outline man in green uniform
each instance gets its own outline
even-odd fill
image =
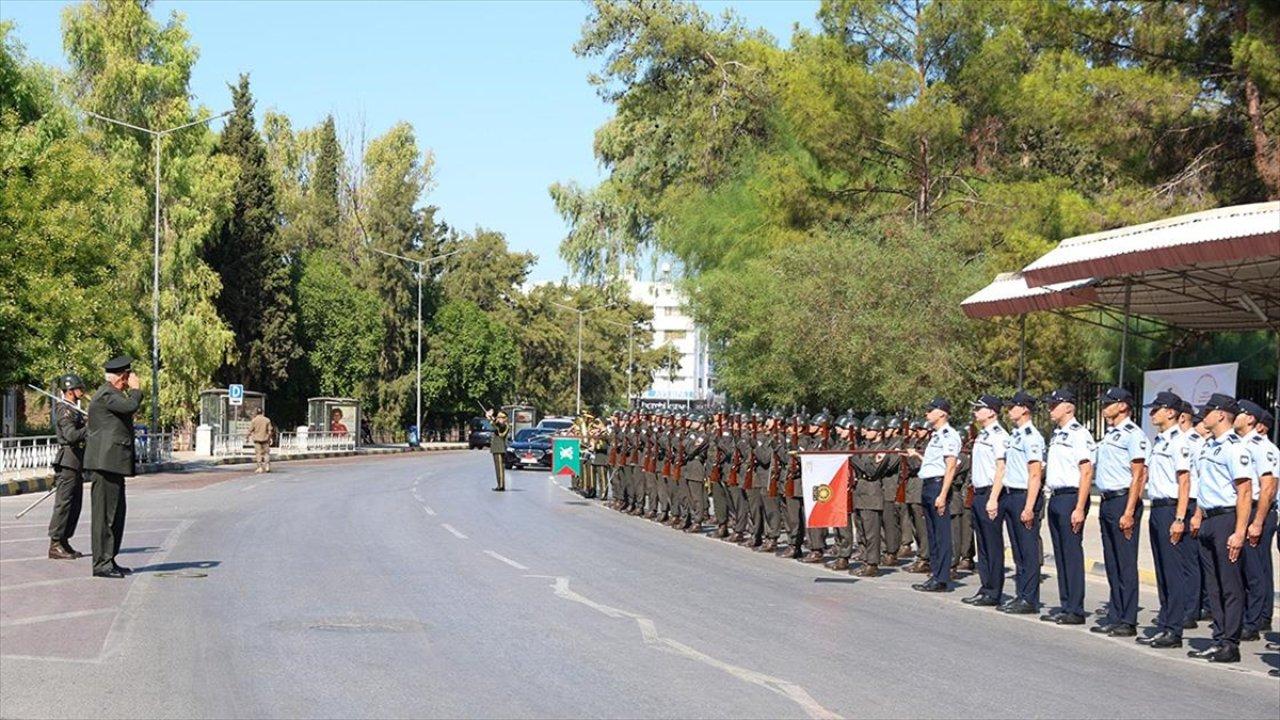
[[[82,470],[85,440],[87,433],[84,413],[78,409],[78,401],[85,395],[83,381],[77,375],[69,374],[61,377],[58,384],[65,402],[57,403],[53,410],[56,421],[56,432],[59,448],[54,460],[56,496],[49,528],[50,545],[48,555],[49,559],[76,559],[84,556],[69,545],[69,539],[74,535],[81,511],[83,498],[83,479]]]
[[[763,542],[757,551],[771,553],[776,551],[780,534],[782,510],[779,490],[781,482],[781,469],[779,457],[780,448],[785,447],[785,440],[782,435],[782,419],[779,412],[773,410],[765,423],[764,431],[755,449],[756,475],[761,486],[760,491]]]
[[[122,540],[126,513],[125,478],[135,474],[135,455],[133,419],[142,399],[139,378],[131,372],[132,358],[120,355],[104,364],[105,382],[94,394],[89,407],[84,465],[92,482],[91,498],[93,577],[122,578],[131,571],[114,562]]]
[[[919,476],[921,460],[918,454],[923,451],[930,432],[929,424],[924,419],[915,419],[911,426],[911,441],[907,446],[916,450],[916,455],[908,454],[905,460],[907,464],[909,474],[906,492],[906,501],[907,515],[913,528],[912,534],[916,544],[916,561],[906,570],[910,573],[921,574],[931,574],[929,562],[927,527],[924,514],[933,509],[924,507],[923,498],[923,482]]]
[[[493,429],[490,450],[494,462],[496,485],[492,490],[501,492],[505,490],[505,457],[506,443],[509,433],[509,427],[505,412],[499,411],[495,419],[492,408],[486,411],[486,417],[491,419]]]

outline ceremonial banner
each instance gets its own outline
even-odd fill
[[[831,528],[848,526],[850,477],[849,455],[838,453],[801,453],[801,478],[807,528]]]
[[[1144,373],[1142,404],[1151,403],[1159,391],[1171,391],[1198,408],[1205,403],[1214,392],[1235,396],[1238,370],[1238,363],[1224,363],[1220,364],[1150,371]],[[1156,430],[1146,410],[1135,408],[1135,416],[1140,416],[1142,426],[1149,437],[1154,437]]]
[[[553,462],[552,471],[554,475],[564,475],[577,476],[581,474],[580,440],[577,438],[553,437]]]

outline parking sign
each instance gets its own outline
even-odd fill
[[[242,405],[244,396],[244,386],[241,384],[230,384],[228,387],[228,393],[229,405],[236,406]]]

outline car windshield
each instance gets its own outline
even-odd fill
[[[552,430],[566,429],[572,426],[572,421],[564,420],[544,420],[540,423],[540,427]]]
[[[540,436],[544,436],[548,433],[544,430],[533,428],[527,428],[519,431],[514,439],[519,442],[529,441]]]

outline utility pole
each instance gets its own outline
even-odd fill
[[[562,309],[578,313],[577,363],[576,398],[576,416],[581,416],[581,388],[582,366],[582,343],[584,316],[588,313],[597,310],[611,307],[613,303],[607,303],[586,309],[580,309],[559,303],[553,302],[551,304]]]

